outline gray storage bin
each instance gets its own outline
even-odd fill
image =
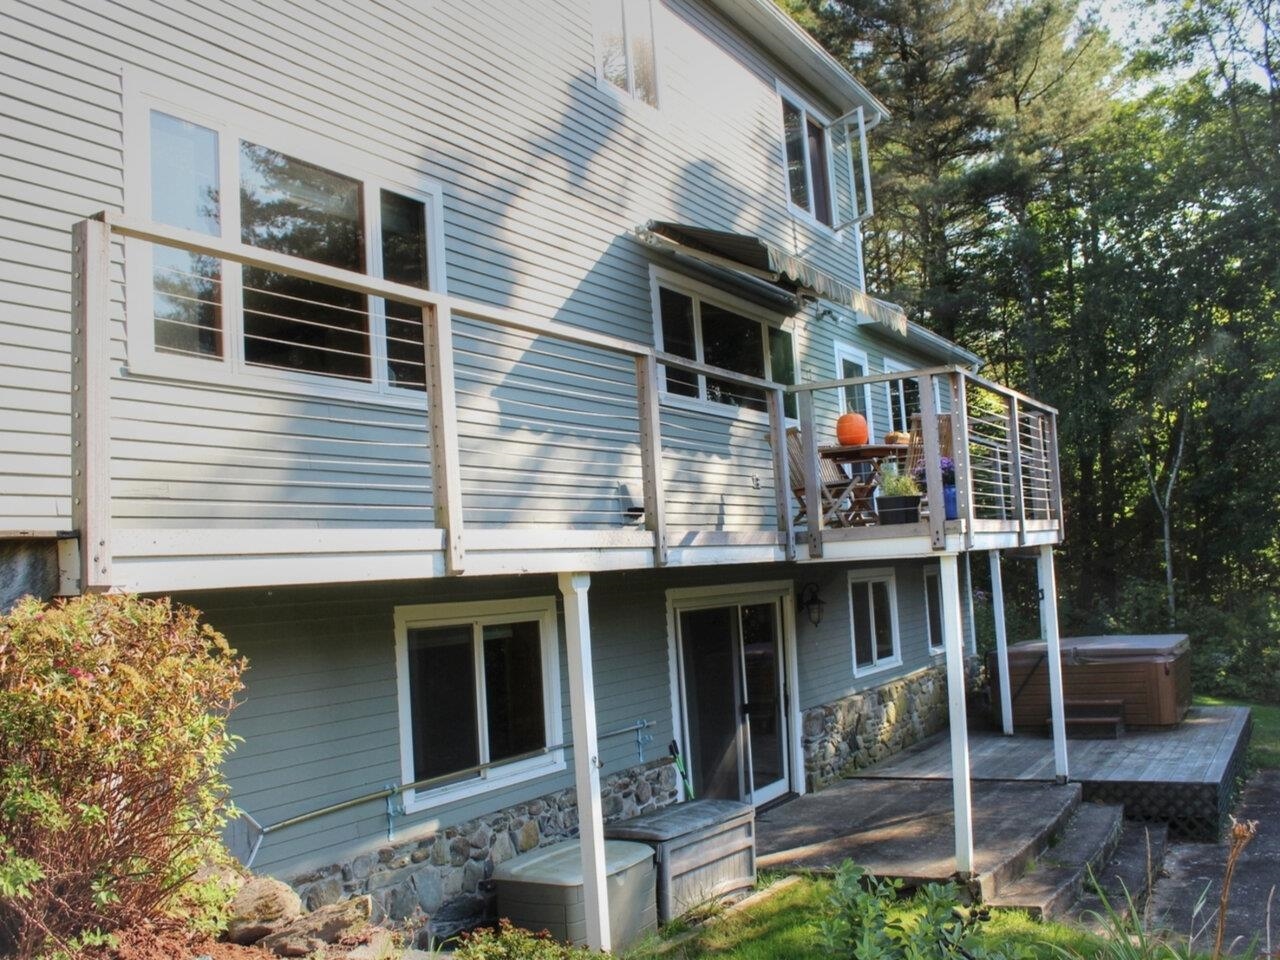
[[[546,930],[558,940],[583,945],[587,940],[580,840],[557,843],[511,859],[496,867],[493,876],[497,889],[498,913],[518,926],[535,931]],[[653,849],[643,844],[612,840],[605,842],[608,901],[612,946],[615,951],[624,949],[657,927]]]
[[[606,825],[604,834],[611,839],[640,841],[653,847],[657,864],[658,919],[664,923],[682,915],[700,904],[751,888],[755,882],[754,808],[749,804],[725,800],[698,800],[673,805],[639,817]]]

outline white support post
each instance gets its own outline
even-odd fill
[[[993,550],[988,553],[989,558],[993,609],[998,667],[1002,731],[1007,736],[1012,736],[1013,730],[1010,676],[1009,672],[1008,647],[1000,551]]]
[[[588,947],[596,951],[608,952],[611,948],[607,878],[603,821],[588,599],[590,575],[582,573],[560,573],[559,588],[564,601],[575,780],[577,795],[584,890],[584,904]]]
[[[1057,608],[1056,582],[1052,546],[1047,544],[1040,547],[1038,561],[1038,579],[1041,599],[1040,606],[1042,632],[1046,642],[1046,655],[1048,662],[1056,778],[1061,783],[1066,783],[1069,773],[1065,726],[1065,715],[1060,641]]]
[[[944,554],[939,557],[940,567],[941,622],[946,661],[955,835],[955,857],[957,874],[964,880],[972,876],[974,860],[971,787],[966,712],[964,659],[958,561],[955,554]]]

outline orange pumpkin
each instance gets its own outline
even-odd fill
[[[836,436],[840,445],[859,445],[867,443],[869,439],[869,430],[866,418],[860,414],[850,412],[839,417],[836,423]]]

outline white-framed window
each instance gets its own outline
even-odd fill
[[[653,5],[651,0],[592,0],[597,80],[602,87],[614,90],[655,107],[658,103],[658,89]]]
[[[942,604],[940,588],[940,577],[938,569],[925,569],[923,576],[923,582],[925,606],[925,623],[928,645],[932,652],[941,652],[944,648],[944,641],[942,633]]]
[[[854,674],[859,676],[901,665],[901,657],[895,576],[892,569],[850,571],[848,579]]]
[[[404,794],[407,812],[471,796],[565,768],[563,749],[546,750],[562,741],[557,617],[553,596],[517,600],[396,607],[394,621],[402,784],[430,780],[428,784]]]
[[[886,381],[885,385],[890,431],[909,432],[911,417],[920,412],[919,388],[916,379],[908,377]],[[904,373],[912,369],[908,365],[885,358],[884,363],[884,372],[889,373],[900,372]]]
[[[835,342],[836,379],[848,379],[869,376],[870,369],[866,352],[841,341]],[[840,413],[857,412],[866,418],[870,435],[874,437],[875,433],[872,412],[870,383],[859,386],[845,386],[840,389]]]
[[[827,120],[790,92],[781,92],[781,100],[784,149],[789,203],[794,210],[800,211],[829,227],[835,224],[832,185],[834,179]]]
[[[369,163],[370,158],[337,144],[263,119],[237,105],[208,106],[210,99],[126,75],[126,212],[142,219],[443,293],[441,188],[424,180],[408,184],[398,169]],[[158,245],[131,240],[127,246],[130,366],[143,373],[203,378],[310,394],[378,394],[421,404],[425,366],[420,308]]]
[[[794,91],[779,83],[777,87],[780,100],[785,182],[789,209],[839,232],[871,215],[873,211],[869,154],[867,150],[865,110],[862,106],[833,121]]]
[[[659,350],[745,375],[788,385],[796,383],[796,365],[793,338],[782,316],[770,314],[705,285],[655,269],[651,272],[656,344]],[[686,397],[718,405],[721,409],[732,408],[766,411],[765,391],[669,367],[661,373],[661,388],[667,396]],[[786,396],[786,415],[795,418],[795,396]]]

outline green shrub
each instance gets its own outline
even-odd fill
[[[587,950],[564,945],[553,939],[547,931],[534,933],[515,926],[505,918],[500,920],[498,930],[483,928],[463,935],[463,945],[454,953],[458,960],[587,960],[600,956]]]
[[[218,899],[206,889],[186,888],[198,867],[221,850],[218,838],[226,816],[226,788],[218,768],[232,743],[225,726],[245,666],[219,633],[198,622],[198,612],[163,600],[143,600],[130,596],[92,595],[47,605],[27,597],[0,620],[0,953],[26,959],[48,950],[66,950],[142,920],[163,921]]]
[[[963,908],[959,902],[960,891],[954,883],[924,885],[918,892],[909,915],[890,920],[890,908],[896,900],[902,885],[901,880],[877,879],[847,860],[837,871],[819,930],[823,945],[840,960],[1003,960],[1006,954],[989,952],[981,945],[978,930],[984,914]],[[1007,956],[1023,957],[1026,952],[1018,950]]]

